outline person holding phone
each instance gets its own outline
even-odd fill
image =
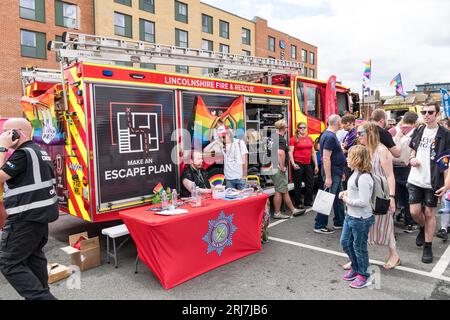
[[[54,183],[56,182],[51,159],[49,155],[31,140],[32,126],[26,119],[18,118],[11,118],[4,123],[3,132],[0,136],[0,184],[6,183],[8,187],[7,191],[3,195],[6,214],[0,245],[0,270],[6,279],[22,297],[28,300],[53,300],[57,299],[50,293],[48,283],[47,260],[43,251],[48,239],[48,223],[56,220],[59,215],[56,193]],[[6,160],[7,153],[10,148],[15,150],[10,159]]]

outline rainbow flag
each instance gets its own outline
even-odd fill
[[[244,135],[244,97],[242,96],[236,98],[227,110],[221,116],[215,116],[210,113],[201,96],[197,96],[196,100],[193,133],[193,145],[195,149],[203,148],[206,145],[213,140],[214,129],[222,125],[226,126],[234,132],[236,137],[242,138]]]
[[[197,96],[196,99],[195,111],[193,133],[193,145],[195,149],[203,148],[203,146],[211,141],[211,128],[213,124],[217,117],[210,113],[201,96]]]
[[[223,185],[225,179],[224,174],[217,174],[210,177],[209,181],[211,186]]]
[[[397,75],[391,80],[390,85],[391,86],[395,86],[396,90],[396,92],[400,94],[405,99],[407,95],[404,90],[402,83],[401,75],[400,73]]]
[[[33,141],[41,144],[45,143],[50,145],[65,144],[65,138],[63,133],[59,129],[58,123],[55,111],[55,90],[56,86],[53,86],[44,93],[36,97],[31,97],[31,88],[28,86],[26,95],[21,98],[20,102],[27,118],[30,122],[33,128]]]
[[[366,77],[369,81],[371,78],[371,60],[367,61],[363,61],[363,62],[365,65],[364,74],[363,72],[364,77]]]
[[[164,189],[162,183],[160,182],[154,187],[153,192],[156,194],[161,193]]]

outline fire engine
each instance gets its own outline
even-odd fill
[[[335,75],[325,82],[299,76],[304,63],[298,62],[216,52],[74,33],[65,33],[61,42],[50,41],[47,48],[56,52],[60,62],[60,71],[35,68],[22,68],[24,94],[21,101],[25,115],[34,126],[33,140],[46,148],[54,161],[60,210],[90,222],[117,220],[119,211],[149,204],[152,200],[154,187],[160,185],[179,188],[184,153],[194,146],[203,147],[214,138],[215,127],[224,124],[233,130],[237,137],[245,139],[248,132],[257,133],[251,137],[263,137],[265,131],[273,129],[276,121],[283,118],[289,123],[289,137],[293,135],[298,122],[303,121],[307,123],[310,136],[316,138],[325,128],[325,123],[330,114],[342,114],[350,110],[350,89],[336,82]],[[216,71],[206,76],[169,73],[143,68],[149,64],[197,67]],[[223,180],[220,163],[206,163],[207,170],[212,182]],[[266,179],[264,187],[270,192],[270,179]]]

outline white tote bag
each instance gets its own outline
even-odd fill
[[[326,215],[330,215],[333,206],[334,200],[336,196],[333,194],[323,190],[318,190],[312,209],[313,210],[318,213],[320,213]]]

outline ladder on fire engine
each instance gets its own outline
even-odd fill
[[[26,86],[36,81],[41,82],[56,83],[61,82],[62,78],[61,77],[61,71],[54,69],[48,69],[33,67],[26,67],[21,69],[21,77],[23,93],[24,95]]]
[[[63,36],[62,42],[52,41],[48,42],[48,50],[56,51],[60,59],[66,66],[75,61],[82,61],[102,63],[114,63],[121,62],[184,66],[214,69],[219,71],[208,76],[216,76],[220,78],[248,81],[255,81],[263,77],[267,78],[267,83],[271,84],[271,76],[278,74],[299,74],[304,66],[303,62],[290,61],[268,58],[226,53],[151,43],[142,41],[126,40],[94,35],[66,32]]]

